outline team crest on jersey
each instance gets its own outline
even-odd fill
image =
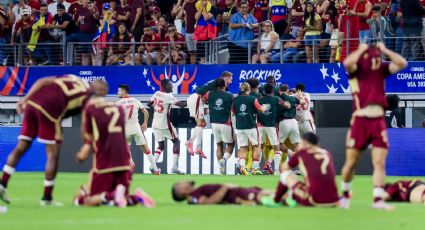
[[[263,104],[262,106],[264,109],[265,110],[264,115],[270,115],[271,114],[270,109],[271,109],[271,105],[269,104]]]
[[[214,109],[220,111],[218,110],[223,110],[223,107],[221,107],[223,104],[223,100],[220,98],[218,98],[215,102],[216,107],[215,105]]]
[[[245,104],[241,104],[239,109],[240,113],[239,114],[240,116],[244,116],[248,114],[245,112],[247,107],[246,106]]]

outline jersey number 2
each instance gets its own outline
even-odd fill
[[[108,125],[108,131],[109,133],[113,133],[122,132],[122,127],[118,126],[117,127],[117,123],[119,118],[119,111],[117,107],[108,107],[104,109],[104,110],[107,115],[111,115],[112,113],[112,117]]]

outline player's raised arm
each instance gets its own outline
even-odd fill
[[[199,200],[199,204],[217,204],[221,202],[227,193],[229,188],[227,185],[223,185],[222,187],[209,197],[203,196],[201,196]]]
[[[344,66],[348,73],[352,73],[356,71],[357,69],[357,63],[363,53],[368,49],[368,45],[363,43],[359,45],[358,49],[351,53],[344,61]]]
[[[408,63],[407,60],[400,55],[385,47],[384,43],[380,42],[376,44],[384,55],[385,54],[390,60],[389,68],[389,72],[392,74],[396,73],[403,69],[407,67]]]

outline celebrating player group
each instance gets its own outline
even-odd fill
[[[156,202],[139,187],[131,195],[128,191],[135,165],[128,146],[134,141],[148,158],[152,174],[159,175],[161,171],[157,164],[158,157],[164,152],[166,138],[172,142],[173,163],[171,173],[186,174],[179,166],[180,154],[180,138],[170,119],[170,113],[173,106],[188,107],[190,114],[196,121],[196,126],[192,131],[190,139],[185,142],[190,155],[207,158],[202,149],[203,130],[206,125],[206,116],[208,111],[217,149],[216,155],[222,175],[226,173],[226,164],[238,143],[237,156],[240,175],[280,174],[276,191],[265,190],[258,187],[244,188],[231,184],[214,184],[195,187],[194,181],[181,181],[172,185],[172,198],[177,201],[187,200],[191,204],[251,204],[273,206],[285,205],[350,207],[352,177],[361,151],[372,144],[373,182],[373,208],[389,210],[395,209],[385,201],[407,201],[423,203],[425,198],[425,187],[422,181],[401,181],[394,184],[385,184],[385,163],[388,145],[384,115],[386,105],[384,83],[386,77],[399,71],[407,66],[407,62],[399,55],[389,50],[381,43],[370,46],[363,44],[345,59],[344,65],[349,74],[354,110],[346,143],[346,161],[342,170],[342,197],[338,196],[332,154],[319,146],[319,138],[315,133],[314,121],[310,109],[310,97],[303,84],[297,84],[294,90],[285,84],[277,85],[274,77],[270,76],[265,84],[260,86],[259,79],[252,78],[241,84],[239,93],[235,96],[226,90],[232,84],[233,74],[226,71],[217,78],[198,88],[196,92],[188,97],[187,102],[178,101],[172,93],[173,85],[169,79],[161,80],[161,89],[153,94],[146,106],[137,99],[130,97],[130,85],[120,85],[118,89],[119,101],[110,103],[104,98],[110,89],[105,81],[95,81],[89,85],[74,75],[42,78],[36,82],[25,97],[18,104],[17,112],[24,114],[23,125],[17,146],[9,155],[0,183],[0,199],[9,204],[7,186],[18,162],[28,149],[34,138],[45,144],[47,157],[43,195],[41,205],[62,205],[52,198],[62,137],[61,122],[63,118],[82,113],[82,134],[83,144],[76,156],[77,161],[85,161],[93,151],[93,162],[89,182],[79,188],[74,200],[75,205],[95,206],[103,204],[110,204],[123,207],[139,204],[146,207],[154,207]],[[149,120],[148,106],[153,110],[152,130],[158,147],[152,152],[144,135]],[[294,173],[299,169],[304,177],[303,181]],[[143,113],[143,123],[138,122],[139,110]],[[390,62],[382,62],[383,55],[388,58]],[[265,164],[259,167],[263,155]]]

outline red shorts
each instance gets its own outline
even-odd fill
[[[365,150],[370,143],[374,147],[384,148],[386,149],[388,148],[386,122],[384,117],[374,118],[370,118],[353,116],[351,126],[347,134],[346,147],[349,148],[354,148],[360,150]]]
[[[120,184],[126,187],[126,194],[128,194],[128,190],[131,182],[132,172],[128,170],[124,171],[119,171],[101,174],[98,174],[93,172],[90,190],[90,196],[96,195],[100,194],[104,192],[112,192],[115,190],[116,186]]]
[[[309,194],[307,186],[302,182],[298,182],[292,187],[293,195],[292,193],[292,197],[299,205],[306,206],[313,206],[313,205],[310,201],[310,194]]]
[[[62,136],[61,125],[60,121],[56,122],[51,120],[44,115],[41,111],[28,104],[25,110],[23,120],[23,124],[20,135],[17,139],[31,141],[38,136],[38,141],[42,143],[49,144],[58,144],[62,142]]]

